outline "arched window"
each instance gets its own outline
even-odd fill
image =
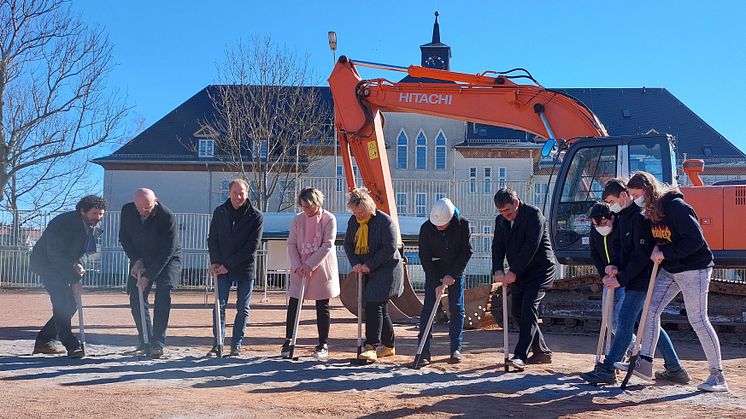
[[[408,169],[408,138],[404,130],[401,130],[397,138],[397,169]]]
[[[446,147],[447,141],[441,129],[438,134],[435,141],[436,145],[435,150],[435,170],[446,170],[446,161],[447,151]]]
[[[420,130],[416,139],[416,169],[421,170],[427,169],[427,139],[423,131]]]

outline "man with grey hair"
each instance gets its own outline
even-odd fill
[[[181,275],[181,246],[177,234],[178,226],[173,213],[159,202],[154,192],[147,188],[140,188],[135,192],[134,201],[123,206],[121,216],[119,238],[123,248],[130,261],[130,275],[127,286],[127,291],[130,297],[130,308],[140,337],[140,346],[131,353],[140,355],[149,354],[154,358],[160,358],[163,354],[171,305],[171,290],[178,285]],[[154,316],[151,324],[148,296],[154,284],[156,285]],[[141,325],[139,293],[138,287],[143,292],[145,313],[145,325]],[[143,333],[147,333],[149,346],[146,347]]]
[[[216,279],[220,313],[220,325],[215,324],[215,314],[213,310],[213,330],[215,338],[212,349],[208,352],[207,357],[217,357],[224,342],[218,342],[219,337],[225,337],[225,311],[231,287],[234,282],[237,286],[236,315],[233,326],[230,356],[240,356],[245,328],[249,314],[249,305],[256,273],[256,254],[262,237],[263,217],[260,211],[253,207],[248,198],[249,186],[244,179],[234,179],[229,184],[229,198],[214,210],[209,230],[208,245],[212,274]]]

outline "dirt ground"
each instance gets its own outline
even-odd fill
[[[203,358],[211,345],[211,307],[205,305],[204,294],[180,292],[174,294],[166,356],[157,360],[122,355],[136,344],[135,330],[124,292],[91,292],[84,295],[88,358],[72,361],[63,356],[30,356],[35,333],[51,314],[51,305],[44,291],[0,291],[0,417],[212,417],[396,417],[413,416],[462,417],[670,417],[746,417],[746,348],[742,345],[723,345],[722,352],[731,393],[707,394],[697,391],[695,386],[709,375],[699,343],[690,340],[673,342],[693,378],[692,385],[645,385],[635,377],[626,392],[615,387],[594,387],[585,384],[577,375],[593,367],[596,337],[554,333],[546,335],[555,356],[552,365],[533,366],[522,373],[503,373],[502,334],[496,330],[465,331],[463,364],[447,364],[448,349],[447,326],[436,326],[432,365],[417,371],[407,367],[416,351],[416,326],[411,324],[396,325],[398,355],[368,366],[353,366],[357,322],[337,301],[333,299],[330,359],[324,363],[311,358],[316,335],[313,305],[304,306],[299,337],[298,362],[278,358],[284,332],[284,296],[278,295],[263,303],[259,294],[254,294],[243,357],[212,359]],[[231,321],[235,312],[231,309],[227,317]],[[511,346],[517,336],[511,333]]]

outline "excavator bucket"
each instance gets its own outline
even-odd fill
[[[464,289],[464,308],[465,312],[464,329],[477,329],[486,327],[495,323],[495,321],[489,309],[488,304],[490,300],[490,296],[498,290],[499,290],[500,284],[489,284],[476,287]],[[441,300],[445,313],[450,313],[448,299],[445,298]]]
[[[388,305],[389,313],[393,321],[398,322],[411,322],[413,317],[418,317],[422,311],[423,305],[417,296],[408,277],[407,270],[404,268],[404,292],[400,297],[391,300]],[[341,285],[340,296],[342,303],[353,315],[357,315],[357,281],[354,273],[350,272]]]

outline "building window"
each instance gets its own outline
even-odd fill
[[[336,191],[341,192],[343,189],[344,183],[344,179],[343,166],[339,165],[337,166],[336,167],[336,177],[337,175],[336,184]]]
[[[408,138],[403,129],[399,134],[397,141],[397,169],[401,169],[406,170],[408,167]]]
[[[436,199],[436,201],[441,199],[445,198],[446,195],[443,193],[436,193],[435,201]]]
[[[506,183],[507,171],[505,167],[501,167],[499,168],[498,169],[498,180],[497,178],[498,184],[498,188],[504,188],[506,187]]]
[[[490,236],[492,232],[491,231],[491,227],[489,226],[483,226],[482,228],[482,232],[484,236],[482,239],[482,245],[483,251],[491,251],[491,248],[492,238],[488,236]]]
[[[445,136],[441,130],[436,137],[435,162],[435,170],[446,170],[446,158],[447,154],[446,146],[447,142]]]
[[[266,141],[262,141],[260,144],[260,148],[259,152],[260,158],[262,161],[266,161],[267,159],[267,147],[268,145]]]
[[[397,193],[396,196],[396,200],[397,210],[398,214],[403,216],[406,215],[408,203],[408,194],[406,193]]]
[[[416,169],[421,170],[425,170],[427,167],[427,139],[423,131],[421,129],[416,139]]]
[[[199,147],[198,154],[200,158],[205,158],[214,157],[214,140],[208,139],[199,139]]]
[[[221,196],[222,200],[227,200],[229,196],[229,190],[230,180],[222,180],[221,183]]]
[[[483,192],[486,194],[491,194],[492,192],[492,169],[488,167],[484,168],[483,188]]]
[[[427,193],[416,193],[416,197],[415,208],[416,216],[421,217],[425,217],[427,213]]]
[[[469,171],[469,193],[476,193],[477,187],[477,168],[470,168]]]
[[[548,188],[548,183],[534,183],[534,192],[533,203],[535,206],[542,207]]]

